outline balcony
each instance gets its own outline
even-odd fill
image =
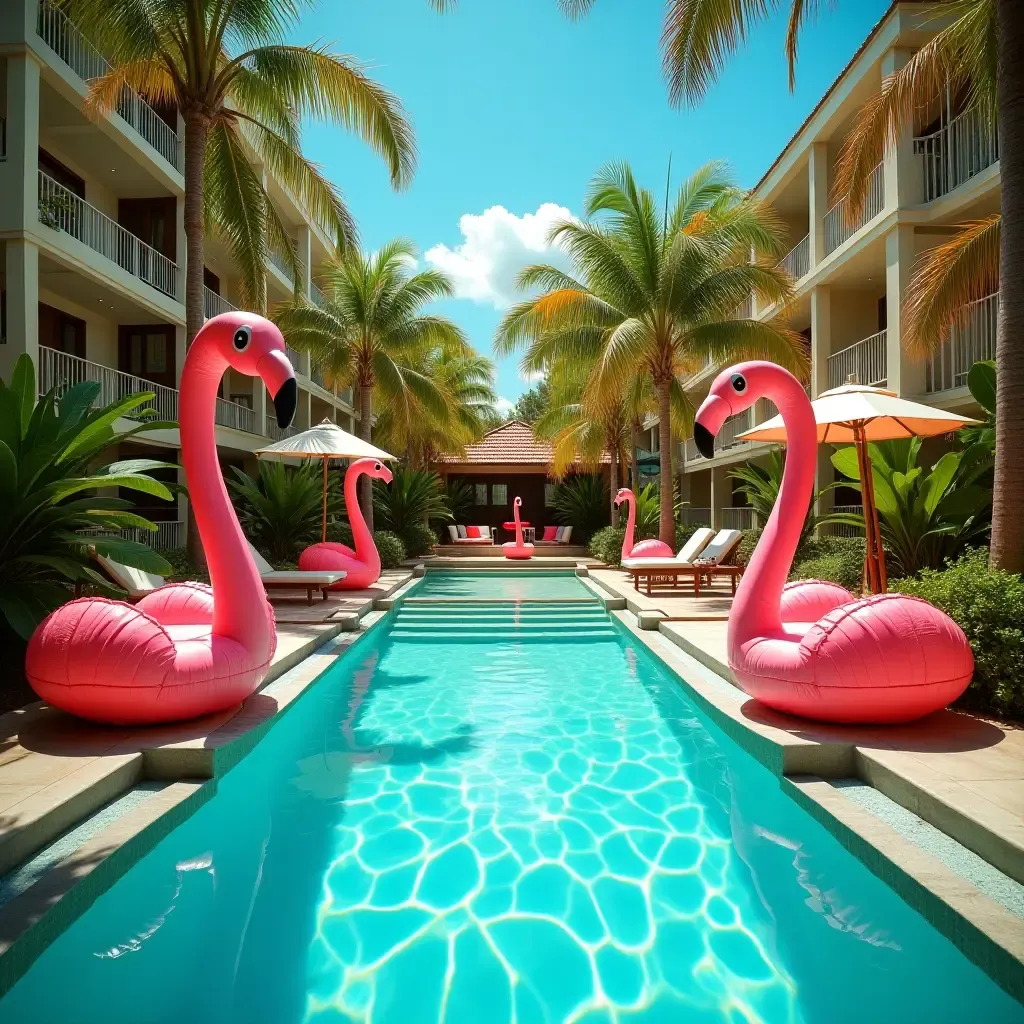
[[[863,527],[845,523],[833,523],[827,528],[833,536],[855,537],[861,537],[864,533]],[[855,505],[836,505],[832,508],[832,512],[863,516],[863,505],[857,504]]]
[[[295,425],[291,425],[285,428],[279,427],[275,416],[266,415],[264,433],[275,442],[291,436],[299,432]]]
[[[755,529],[758,525],[757,517],[754,509],[748,506],[742,507],[725,507],[720,510],[722,514],[720,528],[725,529],[734,529],[742,531]]]
[[[964,307],[960,321],[954,325],[947,340],[933,353],[928,362],[926,378],[926,392],[936,393],[966,386],[968,373],[972,365],[979,360],[994,360],[999,309],[999,291]]]
[[[96,381],[101,387],[93,406],[101,407],[140,392],[153,391],[155,398],[145,406],[132,412],[128,418],[143,420],[145,411],[150,410],[161,420],[178,420],[178,391],[112,368],[54,349],[43,346],[39,347],[39,394],[43,395],[56,386],[58,398],[71,386],[88,381]]]
[[[828,383],[830,389],[844,385],[852,375],[855,382],[872,386],[885,386],[887,382],[887,332],[883,330],[873,335],[835,353],[828,358]]]
[[[326,300],[323,294],[315,282],[310,281],[310,298],[313,304],[324,309]]]
[[[972,107],[959,115],[942,128],[932,134],[914,139],[914,153],[921,158],[923,170],[923,186],[924,202],[930,202],[950,192],[999,160],[998,135],[995,121],[978,107]]]
[[[208,319],[226,312],[235,311],[237,307],[204,285],[203,294],[203,305],[204,319]]]
[[[106,75],[112,68],[104,57],[82,34],[76,25],[54,4],[42,0],[38,7],[37,33],[50,49],[85,82]],[[176,133],[136,91],[126,88],[122,93],[115,112],[157,152],[181,174],[184,167],[182,144]]]
[[[750,442],[738,440],[738,436],[753,427],[751,408],[743,412],[727,420],[715,439],[716,454],[720,454],[732,448],[749,446]],[[697,449],[692,437],[685,442],[686,463],[698,461],[703,458]]]
[[[685,506],[680,510],[680,521],[683,525],[702,526],[710,526],[712,518],[712,509],[703,507]]]
[[[779,266],[787,271],[794,281],[799,280],[810,271],[810,239],[808,234],[801,239],[780,262]]]
[[[287,281],[294,283],[294,279],[292,270],[285,257],[275,249],[269,249],[268,254],[269,262],[282,274]]]
[[[176,264],[40,170],[38,174],[38,216],[39,222],[56,231],[64,232],[119,266],[133,276],[143,281],[171,298],[178,297],[178,268]]]
[[[824,218],[825,246],[826,255],[833,252],[882,211],[885,204],[885,193],[883,163],[879,163],[871,173],[865,204],[860,216],[852,225],[847,220],[848,198],[844,197],[829,209]]]
[[[215,415],[215,423],[222,426],[254,434],[258,433],[256,426],[256,414],[254,410],[241,404],[224,399],[218,398],[216,402]]]
[[[78,530],[78,534],[89,540],[100,537],[119,537],[147,545],[155,550],[173,550],[185,547],[186,525],[185,521],[171,521],[167,522],[156,522],[157,529],[155,533],[145,529],[135,527],[118,530],[108,530],[99,528]]]

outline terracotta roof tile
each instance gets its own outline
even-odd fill
[[[552,457],[552,448],[550,444],[535,437],[529,424],[523,421],[513,420],[489,432],[477,443],[467,446],[466,457],[444,456],[438,461],[450,464],[515,464],[548,465]],[[601,461],[610,462],[608,455],[604,454]]]

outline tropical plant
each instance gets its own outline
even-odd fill
[[[475,506],[475,493],[472,485],[464,480],[449,480],[444,488],[442,495],[443,500],[453,522],[457,524],[470,523]]]
[[[376,530],[373,535],[374,542],[381,560],[381,569],[394,569],[406,558],[406,550],[402,539],[392,532],[384,530]],[[339,543],[354,549],[354,540],[350,525],[346,520],[337,519],[328,525],[328,541]]]
[[[916,464],[923,440],[915,438],[870,443],[868,447],[882,539],[891,565],[890,575],[913,575],[925,568],[940,568],[946,559],[956,557],[967,548],[984,544],[990,527],[991,490],[979,483],[989,467],[987,446],[978,443],[964,450],[946,453],[929,470]],[[860,475],[855,447],[840,448],[832,457],[832,464],[859,488]],[[835,515],[837,521],[863,522],[862,516]]]
[[[814,579],[834,582],[854,593],[859,593],[862,587],[865,556],[865,540],[859,537],[825,536],[818,538],[807,537],[798,549],[790,574],[790,580]]]
[[[15,363],[9,383],[0,380],[0,562],[0,613],[15,632],[26,639],[45,615],[73,596],[72,584],[88,584],[112,596],[124,595],[93,567],[89,548],[126,565],[169,576],[172,567],[148,546],[116,535],[126,527],[155,531],[156,525],[133,511],[131,501],[113,494],[113,489],[131,490],[170,501],[174,496],[170,488],[147,474],[152,470],[178,467],[151,459],[123,460],[94,468],[108,449],[135,435],[177,424],[145,420],[145,409],[154,398],[153,392],[136,393],[103,407],[93,408],[101,389],[98,382],[77,383],[59,395],[55,387],[37,401],[35,370],[29,356],[23,353]],[[115,434],[114,423],[124,417],[143,419],[128,431]]]
[[[572,476],[555,487],[552,503],[556,519],[561,523],[572,526],[575,537],[580,543],[584,543],[598,530],[609,523],[608,491],[600,474],[581,474]]]
[[[403,423],[420,414],[443,420],[448,413],[446,393],[416,366],[437,350],[451,357],[475,356],[459,326],[443,316],[422,313],[422,306],[453,294],[450,280],[437,270],[412,272],[417,250],[410,242],[397,238],[370,255],[351,247],[328,262],[321,276],[322,307],[297,300],[278,311],[275,318],[290,344],[309,353],[330,386],[357,387],[359,400],[359,436],[369,442],[375,407],[392,410]],[[360,503],[369,528],[373,530],[373,504],[370,477],[362,477]]]
[[[661,210],[651,191],[639,187],[628,164],[608,164],[592,181],[585,205],[586,220],[556,223],[549,238],[566,252],[573,269],[572,275],[552,266],[529,266],[519,275],[520,288],[543,288],[543,294],[516,304],[499,325],[494,349],[501,355],[526,348],[522,365],[525,372],[544,371],[559,360],[593,366],[583,400],[597,410],[624,395],[634,379],[647,377],[656,396],[661,450],[661,494],[673,494],[672,442],[687,430],[693,413],[680,382],[704,367],[747,358],[769,358],[800,371],[806,363],[801,337],[773,323],[735,317],[735,311],[753,292],[764,305],[789,301],[791,280],[777,265],[783,250],[782,232],[775,216],[732,184],[722,163],[708,163],[683,183],[673,200]],[[659,535],[669,545],[674,539],[673,510],[668,502],[661,510]]]
[[[973,398],[984,411],[985,417],[980,424],[964,426],[958,433],[958,439],[965,448],[976,443],[982,443],[994,452],[996,437],[996,410],[997,376],[995,361],[979,361],[974,363],[968,373],[967,382],[969,390]]]
[[[374,481],[375,518],[380,526],[397,534],[403,541],[407,554],[414,557],[426,552],[435,540],[429,522],[446,523],[452,519],[441,485],[440,477],[433,471],[399,466],[394,470],[392,484]]]
[[[974,707],[1019,716],[1024,715],[1024,581],[1020,575],[990,568],[986,551],[972,549],[940,570],[925,569],[918,578],[899,579],[890,583],[893,591],[924,598],[944,611],[960,625],[971,644],[975,661],[974,679],[960,702]]]
[[[549,383],[542,377],[532,388],[520,395],[516,402],[511,418],[523,421],[532,424],[543,416],[548,410],[551,404]]]
[[[785,465],[785,451],[777,448],[768,454],[764,465],[753,462],[739,464],[728,472],[729,477],[738,482],[736,490],[743,494],[756,514],[760,528],[765,525],[778,499]],[[799,544],[804,544],[816,531],[818,527],[835,522],[846,522],[832,514],[817,515],[814,511],[823,495],[840,485],[833,483],[815,492],[808,509],[801,532]]]
[[[271,562],[288,561],[295,557],[300,548],[321,538],[323,499],[323,480],[318,466],[308,463],[292,468],[280,462],[260,460],[258,464],[258,477],[254,478],[237,467],[231,467],[233,478],[228,481],[240,522],[248,538]],[[328,487],[328,518],[340,515],[341,501],[337,486],[332,480]]]

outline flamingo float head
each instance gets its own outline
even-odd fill
[[[521,497],[517,496],[514,499],[514,507],[517,508],[521,507],[522,503]]]
[[[746,410],[760,397],[764,395],[770,384],[771,378],[779,373],[788,374],[782,367],[767,361],[748,361],[729,368],[720,373],[713,383],[706,398],[699,408],[694,421],[693,439],[702,457],[709,459],[713,457],[715,437],[727,419]]]
[[[634,498],[633,492],[628,488],[620,488],[616,494],[614,501],[616,507],[620,506],[623,502]]]
[[[286,346],[281,332],[273,322],[259,315],[240,311],[231,311],[208,320],[196,337],[196,343],[202,339],[209,345],[234,369],[249,376],[260,377],[264,382],[274,404],[278,425],[283,428],[291,425],[297,406],[297,384],[294,371],[286,355]]]
[[[381,479],[387,484],[391,483],[393,479],[392,472],[385,464],[378,460],[370,458],[365,458],[356,461],[350,468],[358,474],[365,475],[373,479]]]

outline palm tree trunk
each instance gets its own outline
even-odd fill
[[[1017,286],[1024,274],[1024,63],[1020,60],[1024,47],[1024,25],[1018,0],[996,0],[998,51],[997,93],[1002,193],[1002,215],[1000,268],[1000,303],[996,347],[997,378],[995,470],[990,558],[993,567],[1019,573],[1024,571],[1024,518],[1019,514],[1024,502],[1024,417],[1020,414],[1024,404],[1024,292]]]
[[[186,327],[186,343],[189,347],[203,325],[204,233],[204,167],[210,123],[200,114],[190,113],[185,117],[184,224],[186,236],[185,297]],[[193,563],[201,567],[207,562],[190,500],[188,507],[186,534],[187,553]],[[189,481],[189,485],[195,485],[196,481]]]
[[[635,421],[631,423],[630,432],[630,442],[631,446],[630,453],[630,488],[636,491],[639,484],[639,474],[638,467],[637,450],[639,443],[639,426]]]
[[[673,483],[671,449],[671,399],[671,379],[656,381],[659,419],[660,496],[660,511],[659,540],[673,548],[675,543],[675,529],[673,511]]]
[[[359,431],[359,437],[366,442],[371,442],[372,412],[372,384],[360,382],[359,389],[360,414]],[[374,529],[372,491],[372,479],[364,475],[360,480],[360,506],[367,526],[372,535]]]
[[[619,488],[619,453],[616,445],[612,444],[609,448],[611,458],[610,467],[610,497],[611,503],[610,522],[613,527],[618,525],[619,516],[617,507],[614,500]]]

